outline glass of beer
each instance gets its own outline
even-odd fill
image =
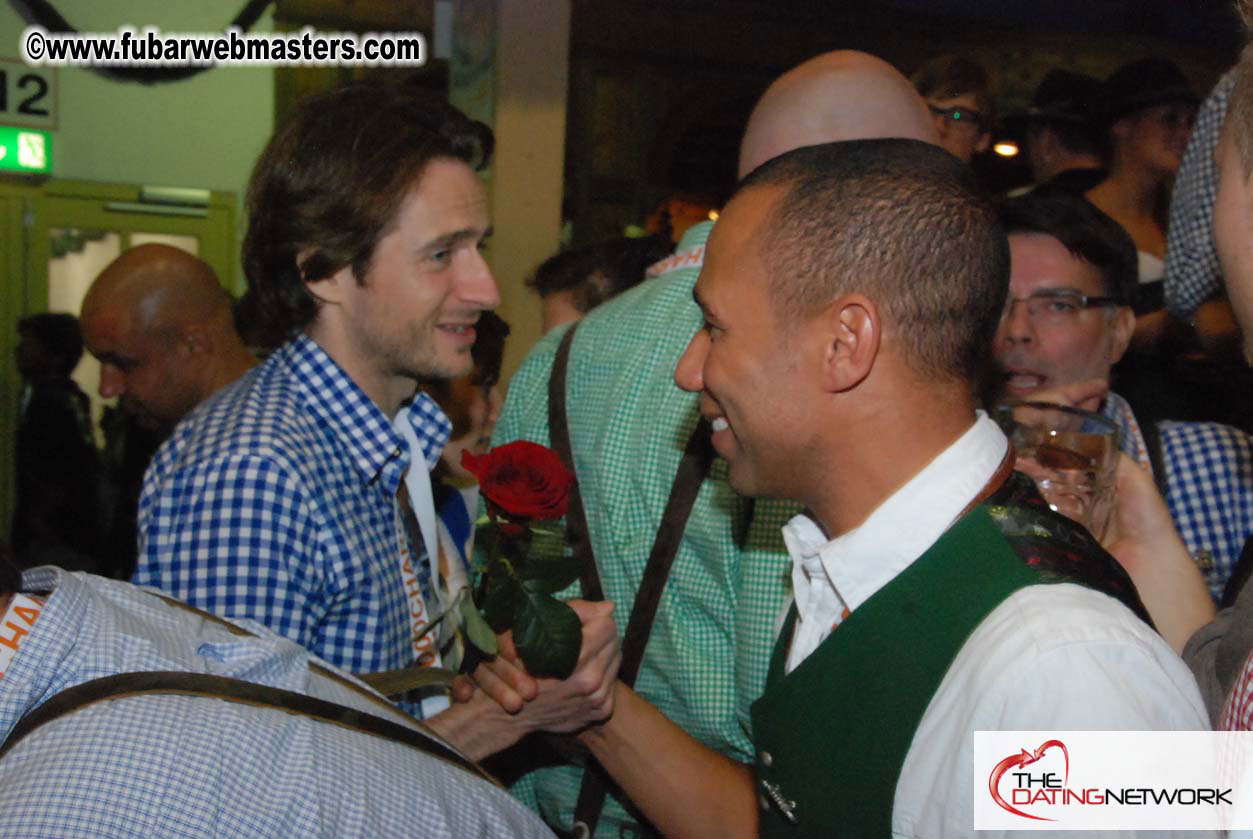
[[[1068,406],[1044,402],[1022,401],[997,406],[995,419],[1008,436],[1017,453],[1015,468],[1031,477],[1051,509],[1081,524],[1099,541],[1105,537],[1113,507],[1119,448],[1119,430],[1116,424],[1104,416]]]

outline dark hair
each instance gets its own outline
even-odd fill
[[[511,330],[507,322],[493,311],[483,311],[475,325],[476,338],[471,350],[473,362],[473,369],[470,375],[471,382],[475,387],[486,390],[496,385],[500,378],[503,360],[505,342]],[[466,434],[470,429],[469,405],[460,403],[455,399],[452,383],[445,379],[431,379],[422,381],[421,387],[442,409],[452,425],[450,439],[455,440]]]
[[[56,360],[56,373],[63,377],[69,377],[82,357],[84,346],[78,319],[74,315],[63,313],[39,313],[22,318],[18,321],[17,328],[20,336],[35,338]]]
[[[647,267],[669,255],[672,249],[671,244],[659,235],[636,238],[621,237],[561,252],[544,261],[526,283],[543,298],[557,292],[572,290],[572,303],[579,311],[584,313],[642,281]]]
[[[1051,236],[1063,244],[1070,253],[1094,266],[1100,272],[1103,295],[1115,297],[1125,305],[1130,305],[1138,287],[1138,265],[1135,245],[1123,227],[1084,198],[1059,191],[1037,191],[1021,196],[1004,200],[999,207],[1000,220],[1007,234],[1022,233],[1037,233]]]
[[[787,190],[769,214],[761,247],[764,264],[771,266],[771,295],[777,314],[792,319],[806,318],[842,294],[860,291],[873,299],[893,325],[907,363],[925,375],[972,381],[979,373],[1003,307],[1009,276],[1008,243],[991,206],[982,196],[967,165],[937,146],[907,139],[875,139],[826,144],[794,150],[765,164],[742,181],[740,190],[779,185]]]
[[[990,77],[982,65],[964,56],[944,54],[927,61],[914,72],[910,80],[923,98],[942,99],[968,94],[974,96],[977,109],[990,121],[994,104],[992,95]],[[990,126],[990,122],[982,127],[986,130]]]
[[[511,331],[509,324],[501,317],[493,311],[482,311],[476,326],[476,340],[471,349],[474,383],[479,386],[487,388],[494,386],[500,380],[504,352],[505,342]]]
[[[247,192],[249,223],[243,247],[243,261],[249,288],[242,305],[246,321],[256,326],[259,344],[271,348],[287,340],[314,320],[318,304],[305,286],[350,265],[358,283],[366,276],[376,244],[393,221],[402,202],[432,158],[458,158],[477,169],[487,164],[494,140],[487,126],[469,119],[447,103],[423,91],[387,84],[354,83],[301,102],[272,138],[256,164]]]

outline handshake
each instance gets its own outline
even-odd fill
[[[470,676],[458,676],[452,687],[453,707],[428,721],[429,727],[477,761],[510,746],[531,732],[573,733],[608,719],[613,714],[615,689],[621,654],[611,601],[572,600],[568,603],[581,621],[582,641],[575,670],[565,679],[537,678],[528,673],[514,646],[511,631],[498,636],[498,655],[478,665]]]

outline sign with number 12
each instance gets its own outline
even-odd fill
[[[0,120],[2,124],[52,129],[57,128],[57,68],[39,67],[30,67],[20,60],[0,58]]]

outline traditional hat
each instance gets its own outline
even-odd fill
[[[1140,110],[1159,105],[1182,103],[1192,105],[1199,105],[1199,98],[1193,91],[1188,81],[1174,63],[1165,59],[1151,58],[1128,63],[1112,73],[1102,86],[1097,110],[1101,121],[1108,125],[1122,117]]]
[[[1033,119],[1079,123],[1090,121],[1092,109],[1100,91],[1101,83],[1095,77],[1062,69],[1054,69],[1048,73],[1037,87],[1024,116]]]

